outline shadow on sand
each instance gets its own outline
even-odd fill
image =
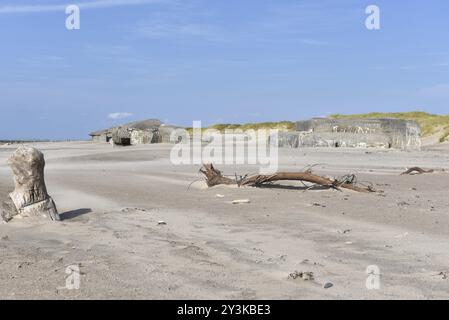
[[[277,189],[290,190],[309,191],[328,190],[333,189],[327,186],[309,186],[311,187],[303,186],[288,185],[274,184],[265,184],[258,186],[258,188]]]
[[[81,208],[83,209],[79,209],[65,212],[60,214],[61,221],[73,219],[79,216],[89,213],[90,213],[93,211],[89,208]]]

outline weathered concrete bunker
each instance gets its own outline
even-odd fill
[[[395,119],[349,119],[314,118],[310,120],[297,122],[296,125],[297,132],[279,133],[279,146],[295,148],[302,147],[333,147],[366,148],[371,147],[400,149],[405,150],[416,150],[421,148],[421,129],[418,123],[414,121]]]
[[[139,121],[128,123],[123,125],[102,130],[90,133],[93,142],[114,142],[114,144],[125,145],[151,144],[154,143],[165,143],[176,142],[182,140],[182,136],[178,136],[176,140],[171,142],[173,132],[175,136],[180,127],[164,124],[160,121],[156,119],[149,119],[147,120]]]

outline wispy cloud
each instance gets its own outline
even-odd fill
[[[132,113],[124,112],[119,112],[117,113],[110,113],[108,116],[109,119],[113,119],[114,120],[128,118],[134,115]]]
[[[167,2],[164,0],[96,0],[96,1],[72,3],[50,4],[35,4],[13,5],[6,5],[0,6],[0,14],[27,13],[40,13],[60,11],[64,11],[67,6],[71,4],[77,5],[82,9],[92,9],[113,7],[120,6],[143,5],[151,4],[156,3]]]
[[[223,41],[229,36],[228,31],[221,23],[215,21],[222,14],[213,10],[205,10],[195,2],[186,2],[178,2],[174,5],[161,10],[155,11],[150,14],[144,19],[138,21],[133,31],[140,37],[155,39],[164,39],[179,40],[196,39],[210,41]]]
[[[135,30],[138,35],[147,38],[174,39],[197,38],[212,41],[223,40],[223,35],[222,31],[209,25],[203,25],[191,23],[182,24],[176,23],[171,23],[160,21],[153,21],[150,23],[141,23]]]
[[[218,10],[205,10],[195,2],[186,5],[185,3],[179,4],[166,10],[157,11],[137,23],[134,30],[137,35],[144,38],[174,40],[195,40],[230,43],[243,42],[278,42],[287,41],[299,43],[308,46],[320,46],[329,45],[328,41],[322,39],[322,35],[318,38],[311,32],[305,30],[320,31],[326,31],[333,30],[334,24],[330,25],[329,20],[335,23],[335,16],[331,20],[327,15],[323,15],[324,7],[308,0],[306,5],[298,5],[294,6],[282,4],[274,6],[262,4],[254,9],[247,19],[242,19],[232,24],[226,22],[228,18],[226,14]]]
[[[313,1],[305,0],[291,2],[281,5],[276,4],[268,7],[263,19],[257,21],[257,28],[267,34],[283,34],[296,36],[299,35],[335,32],[335,26],[339,26],[340,30],[352,25],[358,17],[358,12],[354,8],[352,0],[337,4],[331,0]],[[316,42],[313,38],[311,41]]]
[[[311,39],[301,39],[300,42],[304,44],[311,45],[319,46],[326,45],[329,43],[326,41]]]
[[[83,49],[84,53],[90,56],[111,57],[116,57],[125,56],[129,55],[132,51],[132,50],[131,46],[127,45],[116,45],[110,44],[112,45],[98,44],[87,44]]]
[[[449,61],[445,61],[447,62],[442,62],[435,65],[438,67],[449,67]]]
[[[428,96],[436,98],[445,98],[449,97],[449,83],[445,83],[443,84],[439,84],[432,87],[426,88],[422,90],[421,89],[421,93],[427,96]]]

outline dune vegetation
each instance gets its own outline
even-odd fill
[[[295,122],[285,121],[279,122],[266,122],[258,123],[236,124],[219,124],[213,125],[208,128],[215,129],[220,131],[224,131],[230,129],[236,130],[237,129],[245,131],[247,130],[270,129],[277,129],[283,131],[293,131],[296,127]]]
[[[440,142],[449,141],[449,115],[439,115],[426,113],[426,112],[418,111],[414,112],[382,113],[377,112],[362,114],[354,114],[350,115],[336,114],[330,115],[329,118],[339,119],[344,118],[361,118],[365,119],[369,118],[373,119],[388,118],[393,118],[407,120],[413,120],[419,123],[422,129],[422,133],[423,137],[437,135]],[[296,127],[295,122],[289,121],[282,121],[278,122],[265,122],[257,123],[235,124],[216,124],[202,130],[213,129],[223,132],[226,130],[241,130],[276,129],[283,131],[295,131]],[[192,128],[188,128],[188,132],[192,132]]]
[[[287,121],[283,121],[279,122],[265,122],[257,123],[235,124],[218,124],[212,125],[202,130],[213,129],[223,133],[227,130],[241,130],[243,131],[252,130],[267,129],[265,130],[273,129],[277,129],[281,131],[294,131],[296,128],[295,122]],[[191,133],[193,128],[186,128]]]

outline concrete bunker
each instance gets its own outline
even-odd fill
[[[307,121],[300,121],[296,123],[296,131],[292,132],[280,132],[278,140],[281,147],[299,148],[299,147],[360,148],[377,148],[409,150],[419,150],[421,146],[421,129],[418,122],[398,119],[350,119],[315,118]]]
[[[110,143],[112,142],[117,145],[136,145],[145,144],[162,143],[179,142],[184,139],[183,135],[179,134],[178,133],[176,141],[172,141],[171,137],[172,133],[177,132],[181,127],[164,124],[159,120],[155,119],[150,119],[146,120],[128,123],[123,125],[102,130],[90,133],[93,142],[106,143]]]

